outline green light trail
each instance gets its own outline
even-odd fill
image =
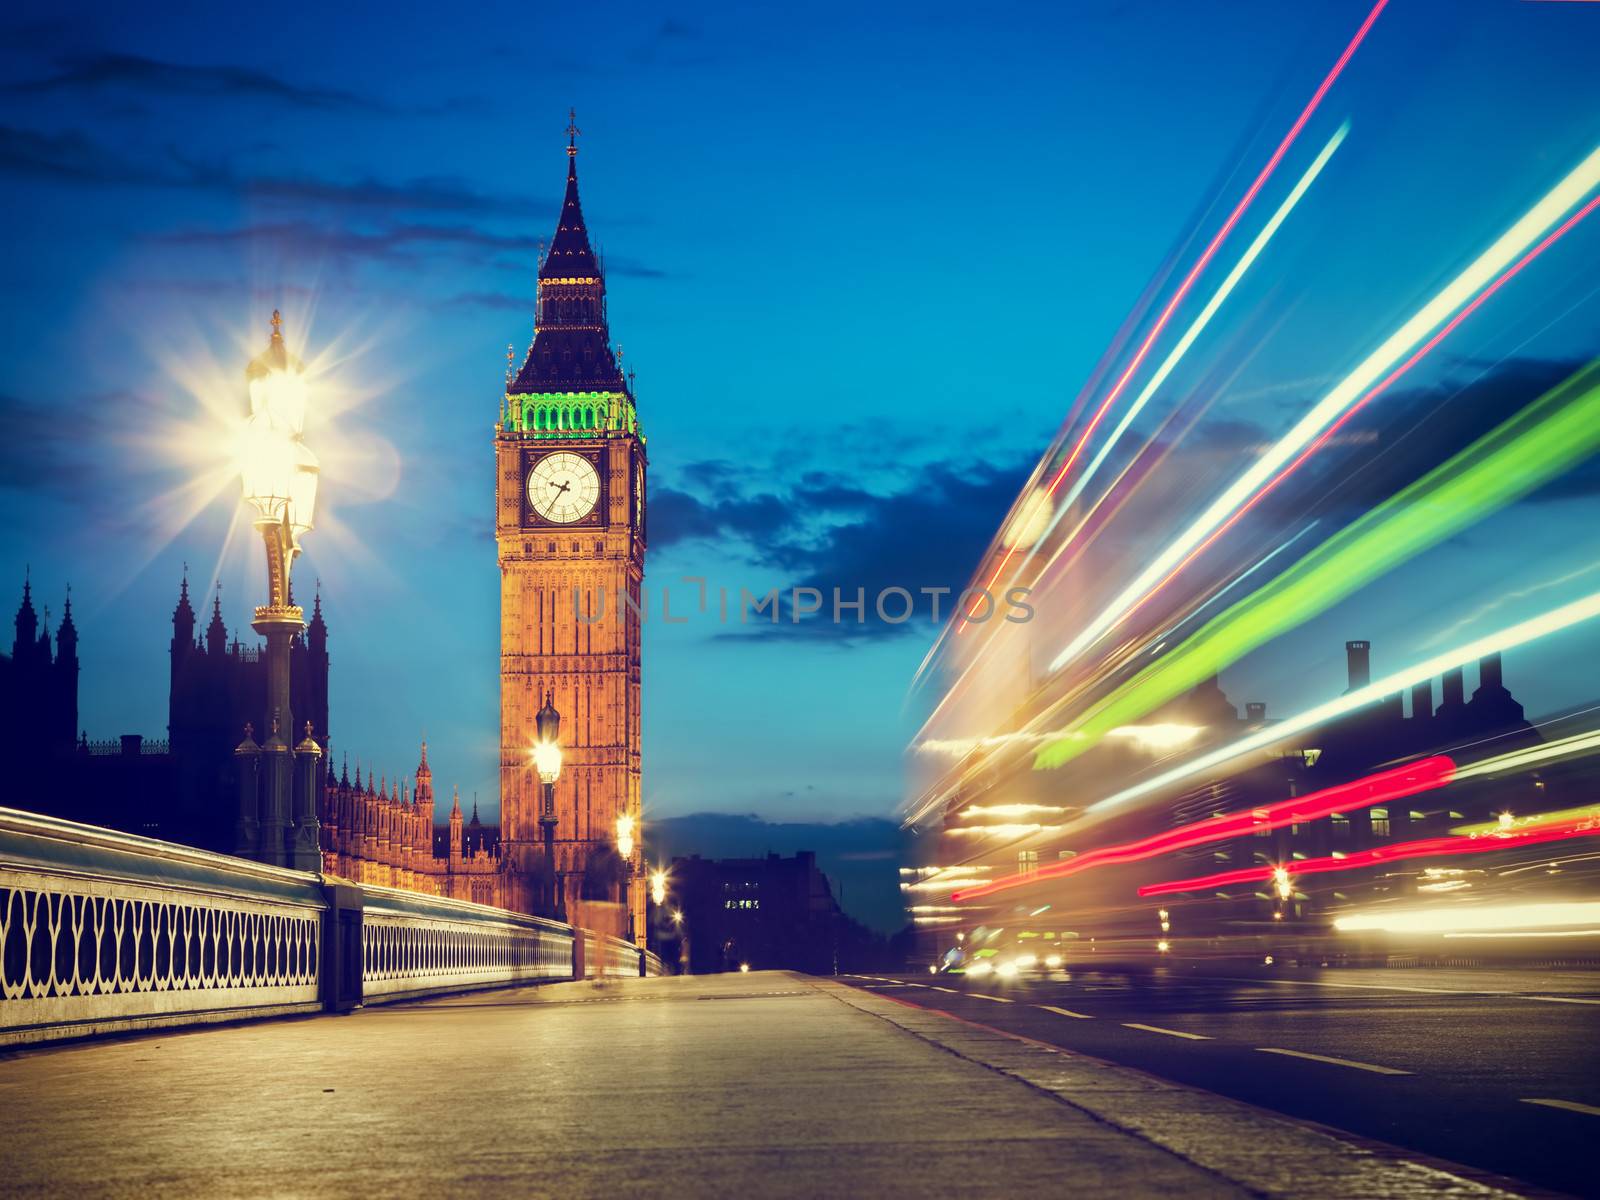
[[[1035,769],[1061,767],[1093,747],[1113,729],[1134,722],[1266,642],[1316,616],[1378,576],[1541,486],[1600,449],[1600,363],[1598,359],[1482,438],[1340,531],[1269,583],[1214,618],[1177,649],[1148,666],[1097,703],[1036,754]]]

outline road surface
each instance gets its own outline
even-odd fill
[[[858,987],[984,1024],[1394,1145],[1571,1194],[1600,1196],[1600,1171],[1593,1148],[1600,1139],[1600,972],[1441,970],[1270,970],[1211,973],[1175,968],[1140,980],[1085,973],[1066,978],[1026,980],[913,975],[849,978]]]

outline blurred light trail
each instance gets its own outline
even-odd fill
[[[1600,615],[1600,592],[1596,592],[1460,645],[1290,717],[1116,793],[1087,807],[1086,813],[1101,813],[1215,768],[1239,756],[1268,747],[1305,730],[1333,720],[1469,662],[1539,640]]]
[[[1583,924],[1600,920],[1600,902],[1566,902],[1493,905],[1454,905],[1436,908],[1351,914],[1334,919],[1334,927],[1341,932],[1376,931],[1395,933],[1445,933],[1487,930],[1531,930]]]
[[[1423,857],[1454,856],[1495,851],[1509,851],[1552,842],[1600,835],[1600,819],[1587,816],[1541,828],[1478,836],[1444,836],[1356,851],[1342,856],[1300,860],[1291,865],[1295,877],[1378,866]],[[1146,885],[1137,890],[1141,898],[1271,880],[1278,868],[1272,865],[1262,865],[1190,879]],[[959,901],[963,895],[958,893],[951,898]]]
[[[1265,643],[1321,613],[1374,578],[1542,485],[1600,449],[1600,365],[1599,361],[1581,371],[1309,552],[1284,572],[1207,623],[1175,651],[1150,664],[1068,727],[1067,734],[1037,751],[1037,766],[1057,767],[1082,754],[1114,730],[1136,720]]]
[[[1245,570],[1232,578],[1216,592],[1204,600],[1192,611],[1153,639],[1153,652],[1202,612],[1216,603],[1321,524],[1321,520],[1313,520],[1308,524],[1266,554]]]
[[[1056,514],[1042,536],[1046,536],[1079,496],[1129,427],[1206,327],[1293,209],[1299,202],[1347,136],[1350,126],[1348,120],[1339,127],[1256,237],[1202,310],[1126,411],[1122,418],[1057,507]]]
[[[1442,289],[1318,402],[1296,425],[1237,478],[1188,528],[1159,553],[1141,574],[1055,657],[1050,670],[1059,670],[1095,642],[1227,518],[1326,429],[1370,387],[1574,208],[1600,183],[1600,149],[1595,149],[1473,262]]]
[[[1059,831],[1062,827],[1058,825],[1052,825],[1021,823],[1008,823],[1004,824],[984,825],[946,828],[943,832],[950,835],[985,836],[1004,838],[1014,838],[1032,834]]]
[[[1153,751],[1172,750],[1191,742],[1203,731],[1201,726],[1166,723],[1153,723],[1148,725],[1137,725],[1119,726],[1108,731],[1107,736],[1131,741],[1145,749]]]
[[[1047,487],[1046,495],[1053,496],[1098,426],[1139,367],[1177,308],[1299,136],[1372,28],[1389,0],[1377,0],[1359,28],[1247,190],[1182,281],[1135,352],[1131,361],[1113,385],[1078,440]],[[1008,550],[984,587],[992,587],[1016,551],[1015,547]],[[964,613],[956,626],[957,634],[966,625]]]
[[[1064,805],[1020,804],[969,805],[958,814],[963,817],[986,816],[1003,816],[1016,817],[1065,814],[1070,809]]]
[[[1535,259],[1600,206],[1600,195],[1592,199],[1502,273],[1403,363],[1356,401],[1290,463],[1281,470],[1185,556],[1170,572],[1123,612],[1108,628],[1113,628],[1135,613],[1319,450],[1328,443],[1351,418],[1406,374],[1484,303]]]
[[[1206,819],[1134,841],[1084,852],[1073,858],[956,891],[950,898],[957,903],[1040,881],[1063,878],[1099,866],[1122,865],[1239,836],[1263,832],[1400,799],[1447,785],[1454,778],[1455,764],[1447,756],[1435,756],[1302,796]]]
[[[1600,732],[1587,732],[1530,748],[1509,752],[1462,768],[1456,777],[1465,779],[1510,771],[1520,771],[1540,763],[1581,754],[1600,747]]]
[[[1529,828],[1536,828],[1585,819],[1600,821],[1600,804],[1567,808],[1557,811],[1519,816],[1504,812],[1494,822],[1481,822],[1454,827],[1449,831],[1455,836],[1491,836],[1499,833]]]

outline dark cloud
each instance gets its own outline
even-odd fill
[[[112,88],[165,96],[220,98],[258,98],[313,110],[388,112],[389,105],[347,91],[293,83],[273,74],[251,68],[225,65],[197,65],[168,62],[133,54],[103,52],[58,58],[55,73],[40,79],[8,83],[0,91],[17,95],[69,92],[95,92]]]
[[[792,499],[773,494],[708,499],[683,491],[662,487],[651,494],[651,541],[653,546],[662,547],[690,539],[738,539],[754,547],[764,547],[793,532],[794,513]]]
[[[78,423],[51,407],[22,400],[8,395],[0,395],[0,487],[36,495],[46,494],[75,501],[94,491],[88,486],[99,473],[99,464],[88,459]]]
[[[119,161],[80,131],[72,130],[54,134],[0,125],[0,174],[91,184],[164,184],[172,181],[158,170]]]
[[[1309,515],[1347,520],[1385,500],[1479,440],[1572,375],[1585,364],[1576,360],[1513,359],[1488,366],[1453,363],[1438,384],[1383,395],[1362,409],[1343,427],[1337,441],[1307,461],[1300,479],[1285,487],[1266,515],[1278,521]],[[1533,503],[1600,492],[1600,464],[1592,459],[1528,497]]]
[[[439,212],[511,215],[528,220],[553,206],[525,198],[480,193],[453,179],[429,176],[394,183],[371,177],[340,181],[306,175],[244,175],[226,161],[199,161],[173,148],[153,155],[128,157],[75,130],[50,133],[0,125],[0,175],[88,185],[151,187],[223,194],[292,205],[324,205],[332,208],[392,212]]]
[[[228,193],[247,194],[250,198],[296,204],[318,204],[341,208],[515,215],[527,218],[554,207],[553,202],[537,202],[524,197],[503,197],[475,191],[457,180],[438,177],[422,177],[394,183],[371,177],[341,182],[313,176],[241,176],[229,164],[188,162],[174,155],[180,174],[174,185]]]
[[[705,65],[715,60],[701,50],[695,48],[702,38],[699,28],[677,18],[666,17],[630,51],[631,61],[641,66],[693,67]]]
[[[442,249],[480,258],[483,250],[523,250],[531,263],[537,245],[532,238],[503,235],[475,227],[405,224],[365,230],[298,220],[257,223],[230,229],[184,229],[158,235],[153,240],[165,246],[204,249],[246,246],[254,250],[268,248],[298,256],[308,255],[337,260],[367,260],[416,265],[424,254]],[[522,307],[531,306],[531,297],[522,298]]]
[[[608,256],[604,259],[603,266],[606,276],[619,276],[643,279],[662,279],[671,277],[667,271],[649,266],[630,259],[620,259]]]
[[[738,632],[724,635],[852,640],[900,635],[927,627],[935,600],[920,593],[922,588],[948,588],[957,594],[968,580],[1035,462],[1020,457],[1005,461],[966,460],[928,465],[896,489],[877,493],[851,478],[820,471],[807,472],[785,491],[739,492],[734,469],[714,463],[700,492],[663,488],[652,495],[651,534],[653,548],[696,539],[730,543],[759,565],[780,570],[789,578],[784,588],[814,588],[825,596],[823,611],[816,617],[793,622],[787,609],[779,622],[751,621]],[[888,588],[905,588],[917,602],[917,617],[901,624],[882,621],[875,612],[875,597]],[[831,619],[834,591],[850,602],[860,589],[867,599],[863,621],[848,609],[839,623]],[[940,601],[941,617],[952,604],[947,596]],[[901,602],[893,601],[888,610],[897,617]]]

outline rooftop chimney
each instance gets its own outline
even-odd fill
[[[1420,682],[1412,687],[1412,719],[1430,719],[1433,714],[1433,694],[1432,683],[1431,679]]]
[[[1479,661],[1480,683],[1480,690],[1487,691],[1497,691],[1503,689],[1502,674],[1502,662],[1500,653],[1496,652],[1482,657]]]
[[[1441,690],[1441,709],[1459,709],[1465,704],[1463,671],[1459,666],[1446,671],[1442,677]]]
[[[1363,640],[1346,641],[1348,680],[1348,691],[1354,691],[1370,684],[1370,642]]]

